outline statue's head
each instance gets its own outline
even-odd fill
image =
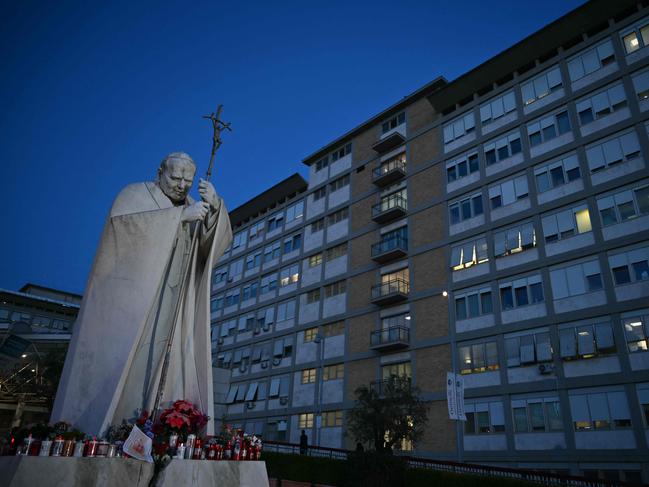
[[[183,152],[173,152],[165,157],[162,161],[158,170],[158,185],[167,197],[168,197],[175,203],[182,203],[185,199],[191,188],[196,170],[196,165],[192,158],[187,154]]]

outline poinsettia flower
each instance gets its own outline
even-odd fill
[[[165,419],[165,423],[169,425],[170,427],[179,429],[185,426],[190,426],[190,422],[189,418],[185,415],[179,412],[174,411],[167,415]]]
[[[173,407],[176,411],[186,412],[190,412],[194,409],[194,405],[190,402],[185,400],[178,400],[174,402]]]

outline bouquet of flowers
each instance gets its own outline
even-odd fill
[[[159,418],[159,422],[152,426],[154,434],[161,434],[166,436],[175,433],[182,437],[191,434],[197,434],[204,428],[210,418],[201,411],[191,402],[184,400],[176,400],[170,408],[163,410]]]

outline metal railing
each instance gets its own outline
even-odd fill
[[[409,328],[404,326],[396,326],[371,332],[371,346],[377,346],[398,343],[409,343]]]
[[[374,257],[382,254],[396,249],[400,249],[406,252],[408,248],[408,239],[400,235],[395,235],[388,238],[382,240],[376,243],[371,245],[371,256]]]
[[[385,198],[381,200],[381,202],[377,204],[372,207],[372,216],[374,217],[388,211],[396,209],[407,211],[407,199],[400,195],[393,195]]]
[[[401,158],[396,158],[389,161],[383,163],[378,167],[373,170],[373,180],[377,180],[390,173],[398,170],[404,173],[406,172],[406,163],[405,159]]]
[[[395,278],[390,280],[389,280],[373,286],[371,290],[372,299],[377,299],[394,294],[400,293],[401,294],[409,294],[409,283],[406,279],[400,278]]]
[[[548,473],[536,470],[500,467],[430,459],[405,455],[400,455],[405,458],[411,468],[418,468],[434,470],[452,473],[521,480],[547,486],[586,487],[612,487],[616,486],[623,487],[640,485],[636,483],[601,479],[597,479],[568,475]],[[350,450],[313,446],[308,446],[306,454],[310,456],[346,460],[351,452]],[[264,450],[292,454],[300,454],[300,446],[296,444],[272,441],[264,441]]]

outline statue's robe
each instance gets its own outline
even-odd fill
[[[50,420],[68,422],[87,434],[102,435],[109,426],[134,417],[137,409],[151,410],[156,400],[168,337],[172,328],[176,303],[180,306],[161,406],[166,407],[174,400],[185,399],[194,403],[211,418],[207,427],[207,435],[213,432],[213,394],[210,325],[210,283],[213,264],[233,240],[229,218],[222,201],[218,212],[211,211],[205,222],[183,223],[180,216],[185,206],[175,206],[155,183],[137,183],[128,186],[118,195],[107,218],[75,326]],[[181,296],[183,269],[188,265],[186,284]],[[199,232],[192,249],[192,232]]]

